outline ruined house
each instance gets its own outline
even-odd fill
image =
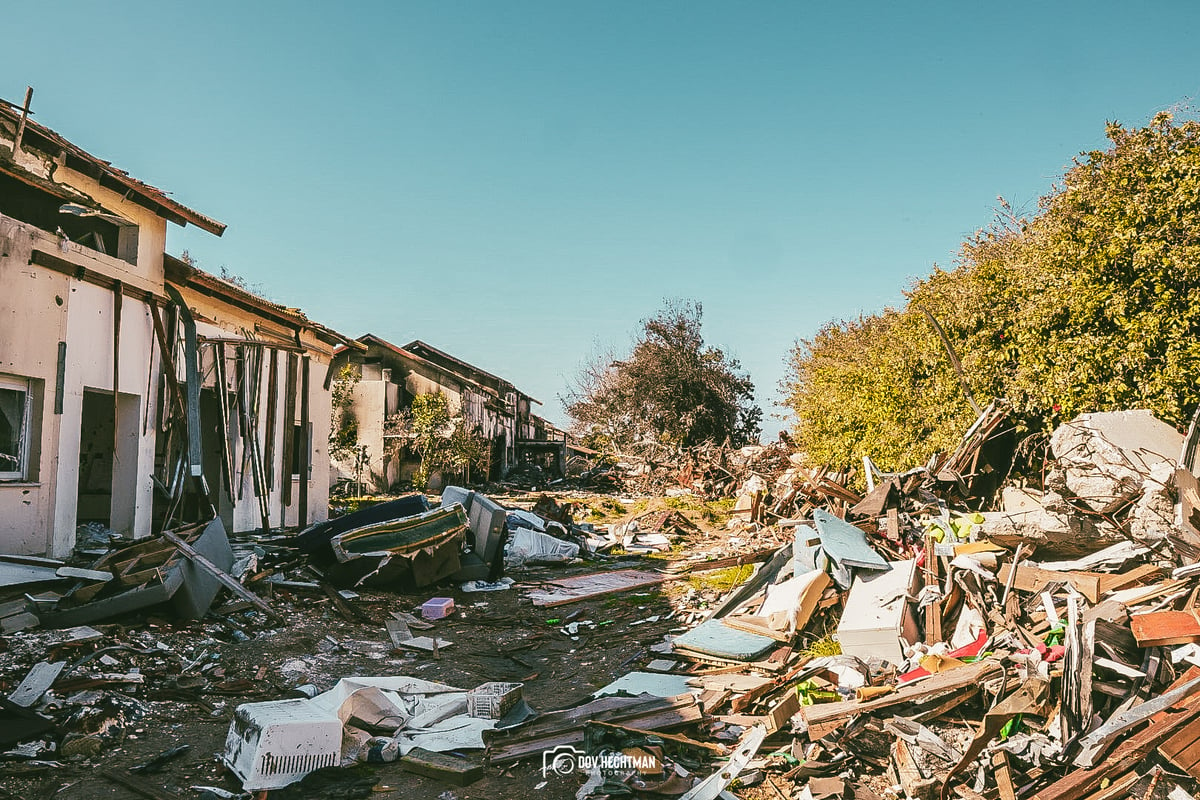
[[[365,448],[365,464],[360,478],[389,486],[409,480],[419,464],[419,458],[409,453],[392,458],[384,442],[388,435],[387,420],[411,404],[415,396],[423,394],[441,394],[446,397],[452,412],[461,411],[469,428],[475,430],[490,442],[490,459],[486,475],[479,478],[498,479],[517,461],[519,442],[546,436],[544,425],[538,426],[539,418],[530,411],[531,405],[541,403],[516,389],[512,383],[461,360],[418,339],[401,347],[368,333],[357,340],[366,350],[349,359],[361,377],[354,391],[352,414],[357,421],[360,446]],[[354,465],[338,463],[338,467],[347,478],[355,474]]]
[[[154,309],[165,305],[163,267],[167,223],[191,224],[219,236],[226,226],[175,201],[160,190],[139,181],[25,117],[21,109],[0,102],[0,552],[65,554],[73,547],[77,519],[96,519],[122,533],[143,537],[151,532],[152,484],[156,431],[152,401],[161,362],[155,355]]]
[[[231,530],[259,527],[264,516],[278,526],[325,518],[329,464],[324,446],[329,420],[328,368],[335,344],[354,344],[293,311],[265,301],[165,255],[167,224],[192,225],[219,236],[226,226],[185,206],[29,119],[24,109],[0,101],[0,553],[64,556],[74,547],[79,523],[97,523],[133,539],[148,535],[179,509],[170,504],[184,465],[168,457],[180,451],[179,417],[188,415],[185,394],[177,385],[188,383],[180,321],[182,308],[193,309],[199,333],[209,341],[199,343],[197,384],[203,381],[196,423],[204,422],[204,469],[207,487],[194,515],[218,510]],[[264,504],[248,488],[246,449],[238,447],[242,429],[224,425],[229,448],[219,448],[213,433],[221,428],[215,405],[214,341],[236,339],[225,348],[230,386],[243,385],[245,353],[263,353],[258,362],[268,377],[274,363],[280,374],[274,392],[265,376],[256,399],[260,486],[270,487]],[[234,477],[224,477],[215,458],[227,460]],[[272,418],[270,397],[279,401]]]
[[[199,415],[204,476],[218,514],[227,530],[238,531],[278,527],[301,527],[327,518],[330,477],[328,446],[335,347],[352,352],[364,349],[357,342],[311,320],[298,310],[267,301],[232,281],[212,275],[169,255],[165,257],[166,280],[187,305],[196,325],[200,380]],[[158,461],[170,463],[170,448],[165,440],[159,442]]]

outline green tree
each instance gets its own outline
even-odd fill
[[[742,371],[739,362],[714,346],[706,345],[701,332],[702,306],[698,303],[667,303],[656,315],[642,322],[642,331],[628,356],[618,360],[609,352],[594,359],[577,378],[564,403],[577,431],[592,443],[604,443],[620,451],[639,444],[654,443],[672,448],[687,448],[706,442],[729,442],[736,447],[757,440],[762,411],[753,403],[753,383]]]
[[[936,270],[911,285],[906,306],[856,320],[831,323],[791,350],[783,391],[796,420],[795,437],[813,460],[852,465],[866,454],[888,470],[911,467],[952,446],[974,415],[927,314],[938,320],[959,355],[972,393],[981,403],[998,396],[1009,400],[1020,425],[1042,431],[1083,411],[1146,407],[1170,423],[1182,426],[1200,402],[1200,390],[1190,370],[1200,356],[1200,122],[1175,122],[1169,114],[1158,114],[1145,128],[1127,129],[1114,122],[1107,125],[1109,148],[1081,154],[1030,219],[1020,218],[1003,202],[994,221],[964,242],[954,270]]]
[[[487,439],[470,426],[462,413],[452,408],[446,397],[440,393],[417,394],[409,407],[388,419],[385,426],[389,442],[395,443],[389,450],[388,456],[396,457],[406,447],[420,457],[420,463],[413,477],[413,484],[419,488],[425,488],[434,472],[445,471],[460,475],[469,475],[470,469],[486,467],[490,453]]]
[[[331,421],[329,439],[329,454],[332,459],[343,462],[350,462],[356,457],[359,444],[359,425],[353,409],[354,391],[362,376],[354,364],[345,364],[338,372],[331,386]]]

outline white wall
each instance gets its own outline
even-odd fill
[[[153,284],[131,272],[131,265],[71,243],[61,249],[57,237],[0,214],[0,373],[38,380],[40,401],[31,413],[40,451],[29,481],[0,483],[0,552],[66,554],[74,547],[80,430],[83,390],[113,391],[113,292],[28,263],[34,248],[103,274],[114,275],[133,286]],[[125,534],[144,537],[150,531],[151,474],[154,450],[154,426],[144,429],[144,395],[148,380],[157,381],[157,374],[150,376],[153,333],[148,307],[126,295],[122,307],[120,392],[129,395],[123,402],[137,404],[135,437],[121,469],[145,476],[132,484],[130,493],[118,497],[117,518]],[[58,342],[67,342],[62,415],[54,413]]]
[[[64,386],[64,401],[58,445],[57,496],[51,552],[57,556],[68,554],[74,545],[83,395],[85,390],[113,391],[114,294],[104,288],[72,280],[68,303],[67,332],[67,368]],[[158,358],[153,359],[153,375],[149,374],[155,342],[150,311],[146,305],[125,296],[122,304],[118,387],[126,413],[118,414],[118,435],[134,436],[136,441],[119,449],[114,465],[113,524],[116,532],[139,539],[151,533],[152,489],[151,476],[154,464],[155,426],[145,424],[145,389],[157,385],[159,370]],[[133,479],[122,480],[132,472]],[[128,430],[131,420],[135,430]]]
[[[65,341],[70,280],[66,277],[28,264],[32,248],[48,249],[56,246],[56,240],[33,227],[0,214],[0,374],[21,378],[33,378],[39,381],[40,399],[32,411],[38,453],[31,463],[29,481],[0,482],[0,552],[20,554],[46,553],[50,547],[57,466],[56,448],[44,445],[58,440],[61,417],[53,413],[58,341]]]
[[[273,527],[299,525],[300,479],[292,480],[290,465],[281,463],[285,438],[292,435],[293,426],[301,421],[302,359],[298,365],[296,382],[297,396],[294,420],[284,419],[287,385],[287,352],[279,350],[278,361],[276,423],[272,431],[267,432],[269,388],[269,355],[265,355],[261,372],[259,413],[256,426],[260,456],[265,457],[268,436],[274,436],[274,458],[277,463],[273,472],[268,501],[269,519]],[[310,360],[309,395],[309,418],[312,428],[311,466],[307,488],[307,520],[309,524],[327,519],[331,469],[328,454],[328,439],[330,430],[331,392],[324,388],[324,380],[332,354],[328,345],[315,341],[307,332],[302,334]],[[245,330],[252,330],[262,319],[247,311],[181,286],[181,295],[198,318],[197,329],[199,335],[217,338],[243,338]],[[244,474],[240,469],[242,462],[241,433],[236,436],[232,518],[233,532],[257,530],[262,526],[259,501],[254,492],[253,471],[248,464]],[[215,387],[211,346],[201,345],[204,386]],[[291,481],[291,503],[285,508],[283,504],[283,483]],[[226,344],[229,377],[233,380],[233,344]],[[237,499],[239,484],[241,489],[241,501]]]

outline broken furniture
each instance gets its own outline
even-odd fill
[[[506,531],[506,510],[484,494],[455,486],[447,486],[443,491],[441,501],[442,507],[457,503],[465,509],[470,530],[466,538],[467,550],[460,557],[460,569],[451,576],[454,581],[486,580],[492,582],[498,580],[503,573],[504,561],[503,556]]]
[[[917,575],[916,560],[891,563],[888,571],[859,571],[855,576],[847,596],[837,630],[838,639],[843,653],[865,659],[876,657],[884,659],[895,665],[904,663],[904,646],[915,644],[918,639],[917,624],[909,601],[913,594]]]
[[[174,544],[162,538],[151,538],[111,551],[93,564],[93,569],[106,569],[114,575],[113,580],[102,583],[84,581],[77,584],[52,611],[38,615],[45,627],[69,627],[99,621],[119,614],[169,603],[174,613],[185,619],[197,619],[205,615],[222,586],[213,574],[193,561]],[[233,556],[223,524],[219,519],[173,532],[222,570],[228,570],[233,565]]]
[[[454,504],[410,516],[373,523],[337,534],[331,538],[329,543],[337,562],[329,568],[329,579],[343,585],[393,587],[424,587],[452,575],[459,570],[462,544],[468,525],[466,514],[460,505]]]
[[[414,493],[389,501],[369,506],[360,510],[310,526],[295,536],[294,545],[299,551],[308,555],[318,564],[329,564],[335,560],[330,541],[334,536],[370,525],[413,516],[429,510],[429,502],[423,494]]]

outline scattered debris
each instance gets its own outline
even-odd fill
[[[48,758],[91,764],[142,736],[150,741],[126,767],[96,774],[149,797],[191,784],[210,797],[267,791],[272,799],[303,791],[386,794],[388,785],[417,780],[456,787],[490,785],[520,774],[524,794],[543,782],[580,797],[869,797],[1112,800],[1194,796],[1200,775],[1200,555],[1176,543],[1200,542],[1200,484],[1167,451],[1187,448],[1148,414],[1089,415],[1051,436],[1045,482],[1003,486],[1013,446],[1000,405],[986,410],[955,451],[909,473],[890,476],[864,463],[865,492],[845,473],[806,469],[775,446],[737,455],[706,449],[679,478],[737,493],[726,528],[702,524],[677,508],[610,501],[616,521],[583,523],[585,495],[493,496],[449,486],[436,507],[417,494],[373,506],[292,536],[263,534],[229,538],[216,520],[138,542],[106,539],[85,563],[3,559],[0,620],[15,620],[0,656],[7,770]],[[179,773],[204,746],[148,737],[146,720],[160,702],[178,703],[228,727],[221,770],[159,785],[151,777]],[[285,637],[314,613],[322,615],[303,640]],[[570,696],[555,700],[576,673],[583,677]]]

